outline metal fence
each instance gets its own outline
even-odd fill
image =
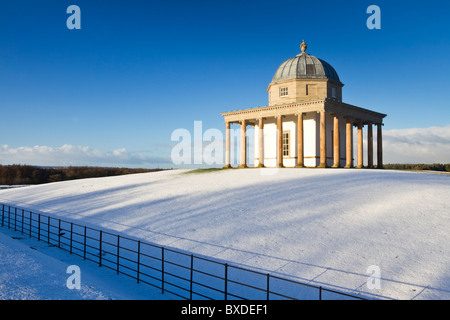
[[[20,232],[25,235],[47,242],[49,246],[55,246],[99,265],[113,270],[118,274],[122,274],[134,279],[139,283],[144,283],[159,289],[164,293],[169,293],[181,299],[243,300],[262,300],[301,299],[314,300],[365,299],[361,297],[272,275],[220,262],[214,260],[135,239],[121,235],[83,225],[4,204],[0,204],[1,208],[1,226],[10,228]]]

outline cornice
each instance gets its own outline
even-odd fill
[[[382,123],[383,119],[388,115],[345,103],[326,98],[317,98],[319,99],[308,100],[278,105],[266,106],[239,110],[220,113],[225,117],[225,121],[234,122],[245,120],[252,120],[264,117],[275,117],[289,115],[295,115],[300,113],[317,112],[323,111],[339,115],[345,117],[357,120],[361,120],[366,123],[372,122],[375,123]]]

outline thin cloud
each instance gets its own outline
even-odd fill
[[[442,127],[416,128],[402,129],[395,129],[383,131],[383,141],[384,163],[450,163],[450,125]]]
[[[7,145],[0,145],[0,164],[24,164],[46,166],[116,166],[139,167],[160,167],[167,168],[176,167],[170,157],[170,149],[166,157],[155,154],[150,150],[131,152],[124,148],[120,148],[109,152],[105,152],[86,146],[75,146],[66,144],[59,147],[41,146],[12,148]],[[384,163],[450,163],[450,125],[442,127],[416,128],[383,130],[383,147]],[[202,142],[202,152],[206,143]]]
[[[0,145],[0,164],[24,164],[44,166],[125,166],[135,167],[140,166],[153,167],[170,166],[170,160],[163,157],[130,152],[123,148],[117,149],[110,152],[103,152],[87,146],[75,146],[66,144],[60,147],[41,146],[12,148],[7,145]]]

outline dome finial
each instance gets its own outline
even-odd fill
[[[306,45],[305,41],[304,39],[300,46],[302,53],[303,53],[305,52],[307,48],[307,43]]]

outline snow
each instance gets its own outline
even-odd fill
[[[188,173],[184,169],[113,177],[77,180],[11,189],[0,190],[0,201],[7,204],[101,228],[161,245],[180,249],[282,277],[345,292],[357,292],[373,298],[390,299],[450,299],[449,245],[450,215],[450,175],[419,172],[405,172],[386,170],[266,168],[248,168],[195,173]],[[65,286],[67,263],[52,261],[59,258],[56,247],[51,253],[28,249],[12,250],[23,241],[2,236],[0,250],[3,258],[0,270],[0,298],[47,298],[46,293],[32,287],[38,284],[19,270],[43,263],[43,270],[54,270],[50,273],[61,277],[57,281],[45,273],[39,273],[42,279],[49,277],[48,282],[63,284],[62,293],[51,289],[56,299],[78,294],[74,299],[115,299],[119,293],[103,291],[122,279],[114,274],[115,280],[101,282],[107,271],[97,267],[102,273],[92,277],[92,289],[76,293],[70,292]],[[381,273],[381,288],[370,289],[367,284],[370,274],[367,269],[372,265],[378,266]],[[17,278],[6,280],[5,273],[17,273]],[[62,275],[51,268],[47,268],[47,263],[64,271]],[[5,265],[5,261],[21,261],[20,265]],[[123,296],[132,283],[117,291]],[[139,296],[139,292],[132,288],[130,296]],[[167,296],[159,297],[156,289],[154,299],[167,299]],[[78,265],[83,261],[69,255]],[[21,256],[14,258],[12,252],[20,252]]]
[[[113,272],[105,268],[101,269],[91,263],[82,260],[56,247],[51,248],[43,243],[29,238],[11,230],[2,228],[0,234],[0,300],[8,299],[17,300],[131,300],[150,299],[154,300],[171,299],[170,295],[161,295],[160,290],[150,287],[137,285],[134,281],[118,276]],[[68,289],[67,281],[72,272],[68,272],[68,267],[76,264],[80,269],[80,289]]]

